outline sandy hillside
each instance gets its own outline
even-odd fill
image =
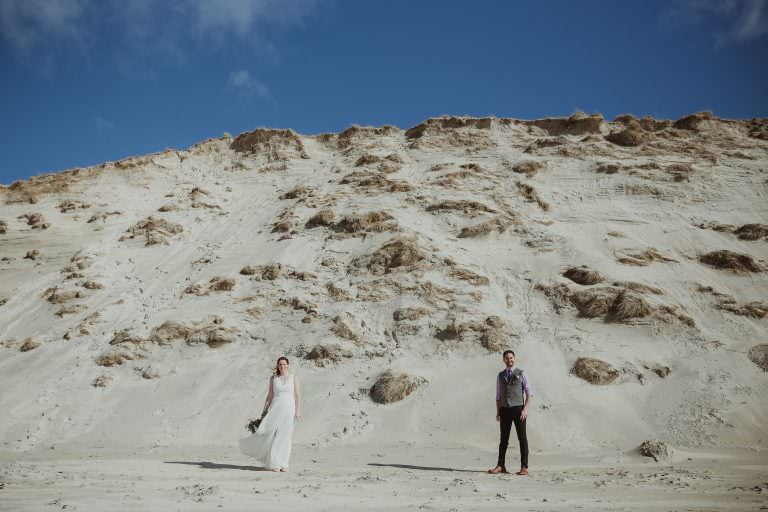
[[[74,460],[86,483],[111,472],[88,465],[87,457],[137,461],[133,471],[144,473],[139,459],[153,456],[158,468],[178,453],[240,467],[249,463],[233,449],[247,419],[262,409],[270,364],[286,353],[303,384],[303,417],[295,436],[296,477],[318,459],[326,479],[339,482],[336,497],[370,492],[343,488],[346,476],[389,479],[398,468],[431,481],[431,474],[390,464],[481,469],[492,466],[497,437],[492,394],[503,348],[513,348],[537,391],[529,423],[532,468],[547,460],[549,480],[538,482],[543,490],[560,483],[556,467],[580,467],[579,457],[592,457],[590,464],[659,466],[636,451],[643,440],[661,440],[674,450],[668,464],[736,456],[748,462],[741,491],[721,486],[725,508],[733,493],[753,504],[768,492],[768,372],[768,124],[765,120],[731,121],[699,113],[672,122],[623,115],[610,122],[596,115],[537,120],[437,117],[405,131],[395,127],[352,127],[338,134],[300,135],[288,130],[265,129],[204,141],[186,150],[174,150],[30,179],[0,188],[0,411],[0,504],[12,497],[15,509],[40,506],[27,491],[46,478],[46,461]],[[412,392],[402,400],[380,405],[369,391],[385,370],[395,371]],[[380,468],[363,456],[390,450],[399,455]],[[599,484],[573,477],[584,484],[586,504]],[[394,500],[393,507],[422,506],[423,501]],[[101,509],[98,500],[78,502],[81,509]],[[630,486],[645,485],[639,468]],[[406,461],[410,453],[433,462]],[[206,471],[194,465],[173,472]],[[508,457],[516,462],[514,441]]]

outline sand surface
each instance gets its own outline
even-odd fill
[[[765,458],[748,451],[691,451],[680,461],[661,465],[635,454],[614,453],[557,455],[534,454],[529,477],[511,475],[490,476],[484,472],[494,459],[493,452],[463,448],[400,446],[363,446],[331,449],[297,448],[290,473],[275,473],[250,465],[247,459],[231,450],[213,450],[203,447],[146,453],[37,454],[22,458],[5,453],[1,455],[3,483],[1,510],[211,510],[221,507],[225,510],[496,510],[512,508],[523,510],[617,510],[640,511],[697,510],[757,510],[768,506],[768,464]]]
[[[204,141],[194,146],[26,180],[0,189],[0,505],[7,510],[78,509],[208,509],[301,504],[305,509],[362,508],[495,509],[517,503],[533,509],[693,510],[755,508],[765,496],[768,395],[768,143],[764,139],[765,120],[732,121],[701,114],[674,121],[623,118],[610,122],[596,116],[531,121],[437,117],[407,131],[392,127],[355,127],[341,133],[310,136],[269,129]],[[247,421],[261,412],[271,365],[284,353],[302,384],[303,408],[291,475],[254,471],[235,448]],[[514,349],[535,390],[528,430],[533,462],[530,480],[482,475],[495,461],[494,382],[504,348]],[[386,369],[404,373],[417,384],[410,394],[387,405],[373,402],[369,390]],[[657,462],[636,453],[645,440],[660,440],[672,449],[672,458]]]

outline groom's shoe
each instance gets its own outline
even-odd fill
[[[517,475],[526,476],[528,476],[528,468],[523,466],[524,467],[521,467],[520,471],[516,472]]]
[[[487,470],[489,474],[494,474],[507,473],[506,469],[504,467],[500,466],[496,466],[495,468]]]

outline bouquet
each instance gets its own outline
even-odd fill
[[[259,426],[262,420],[262,418],[256,418],[258,419],[253,419],[249,420],[249,421],[245,428],[252,433],[255,433]]]

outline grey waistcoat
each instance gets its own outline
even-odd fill
[[[523,390],[521,378],[522,372],[521,368],[515,368],[512,373],[511,379],[507,380],[506,375],[506,369],[501,371],[497,377],[500,381],[501,395],[501,407],[510,407],[521,406],[525,403],[523,394]]]

